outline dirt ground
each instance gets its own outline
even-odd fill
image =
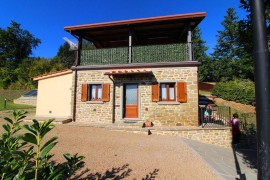
[[[113,131],[107,129],[99,128],[75,126],[76,125],[56,125],[56,127],[49,133],[47,138],[54,136],[58,136],[58,143],[51,153],[56,155],[52,158],[57,162],[63,162],[64,160],[62,153],[68,153],[73,154],[77,153],[81,155],[85,156],[85,165],[78,175],[82,175],[78,179],[84,179],[87,177],[90,179],[174,179],[197,180],[204,179],[206,180],[219,179],[197,154],[184,143],[180,137],[137,134],[129,132]],[[0,124],[2,125],[4,121],[0,117]],[[2,133],[4,129],[0,128],[0,133]]]
[[[256,111],[254,106],[248,105],[243,104],[231,101],[227,101],[221,98],[215,98],[214,100],[216,104],[224,106],[228,106],[238,111],[246,113],[255,113]]]

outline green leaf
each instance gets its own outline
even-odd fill
[[[40,133],[40,126],[39,122],[35,119],[31,120],[33,121],[33,123],[32,127],[39,133]]]
[[[10,132],[11,128],[9,124],[3,124],[2,127],[8,132]]]
[[[37,133],[36,129],[29,125],[24,125],[23,128],[29,131],[30,132],[31,132],[36,135],[37,135]]]
[[[4,117],[4,121],[5,120],[11,124],[13,124],[13,122],[10,118],[6,117]]]
[[[43,159],[48,153],[57,143],[58,142],[54,142],[50,144],[49,143],[46,147],[45,146],[41,152],[41,154],[40,158]]]
[[[21,122],[26,116],[20,116],[17,120],[17,122]]]
[[[65,153],[64,155],[63,153],[64,158],[68,161],[72,158],[71,157],[69,153]]]
[[[34,134],[29,133],[25,133],[22,138],[24,141],[31,143],[35,145],[37,145],[37,141],[36,136],[32,135]]]
[[[53,174],[52,172],[48,178],[45,179],[50,180],[61,179],[61,176],[63,176],[65,169],[63,168],[57,168],[54,172],[53,170]]]
[[[49,119],[49,120],[44,122],[44,123],[41,124],[40,131],[40,135],[42,139],[49,131],[55,127],[55,126],[50,123],[55,119]]]
[[[45,143],[41,149],[41,151],[48,145],[55,141],[57,138],[58,137],[53,137]]]

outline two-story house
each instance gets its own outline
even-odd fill
[[[192,31],[206,16],[205,12],[198,13],[180,14],[174,15],[118,21],[74,26],[67,26],[63,29],[68,32],[78,39],[78,46],[76,62],[72,69],[71,115],[74,121],[88,123],[143,122],[150,121],[157,125],[162,125],[175,126],[177,123],[185,126],[198,126],[198,66],[201,64],[193,58],[192,39]],[[89,41],[91,46],[96,48],[89,48]]]

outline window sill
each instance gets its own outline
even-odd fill
[[[87,101],[86,104],[104,104],[104,102],[102,101]]]
[[[169,102],[161,101],[156,104],[163,105],[180,105],[180,103],[178,102]]]

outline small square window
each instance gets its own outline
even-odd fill
[[[102,99],[102,85],[100,84],[88,84],[87,100],[90,101],[101,101]]]
[[[176,100],[175,95],[175,83],[160,83],[160,97],[161,101],[174,101]]]

